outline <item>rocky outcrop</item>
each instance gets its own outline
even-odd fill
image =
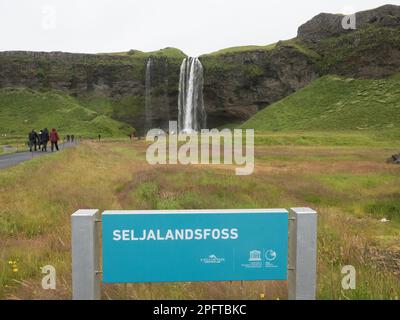
[[[345,16],[341,14],[337,14],[321,13],[298,28],[298,38],[303,41],[315,44],[318,44],[321,40],[332,37],[336,37],[354,31],[352,30],[343,28],[342,21]],[[356,28],[359,29],[365,28],[369,26],[382,27],[396,27],[400,26],[400,6],[392,5],[386,5],[375,9],[359,12],[355,14],[356,20]]]
[[[343,29],[342,24],[343,15],[332,14],[326,13],[321,13],[298,28],[298,38],[305,42],[308,42],[313,44],[317,43],[326,38],[338,36],[342,34],[351,32],[352,31]]]
[[[319,54],[320,58],[316,62],[320,75],[335,74],[348,77],[363,78],[376,78],[385,77],[400,72],[400,6],[386,5],[375,9],[356,13],[356,29],[345,30],[342,26],[343,15],[321,14],[299,27],[297,40],[305,46]]]

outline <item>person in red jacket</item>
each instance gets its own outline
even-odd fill
[[[52,153],[54,150],[54,146],[58,152],[59,149],[58,146],[59,136],[55,128],[52,128],[50,135],[51,149]]]

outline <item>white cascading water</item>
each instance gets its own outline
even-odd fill
[[[151,75],[152,67],[153,61],[152,63],[152,58],[149,58],[147,62],[145,78],[145,128],[146,132],[152,129],[152,98]]]
[[[179,92],[178,109],[178,124],[179,132],[188,133],[197,132],[206,127],[206,115],[204,107],[203,94],[203,67],[198,58],[188,57],[183,60],[180,70]]]

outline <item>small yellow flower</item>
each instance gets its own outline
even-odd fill
[[[9,260],[11,261],[8,261],[9,264],[13,264],[13,261]]]
[[[260,299],[264,299],[265,298],[265,294],[264,293],[260,293]]]
[[[11,270],[15,273],[18,272],[18,268],[14,268]]]

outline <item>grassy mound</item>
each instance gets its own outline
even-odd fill
[[[39,92],[28,89],[17,88],[19,89],[0,89],[0,126],[1,130],[0,134],[17,135],[26,135],[31,129],[53,128],[57,128],[61,135],[72,134],[86,136],[86,137],[95,136],[100,133],[103,136],[121,136],[131,132],[132,128],[105,115],[100,114],[83,106],[74,98],[64,93],[52,91],[46,92]]]
[[[385,79],[373,80],[361,80],[347,79],[334,76],[325,76],[314,81],[309,86],[274,104],[259,112],[241,127],[246,128],[252,128],[262,131],[324,130],[372,130],[395,129],[400,122],[400,74]]]

